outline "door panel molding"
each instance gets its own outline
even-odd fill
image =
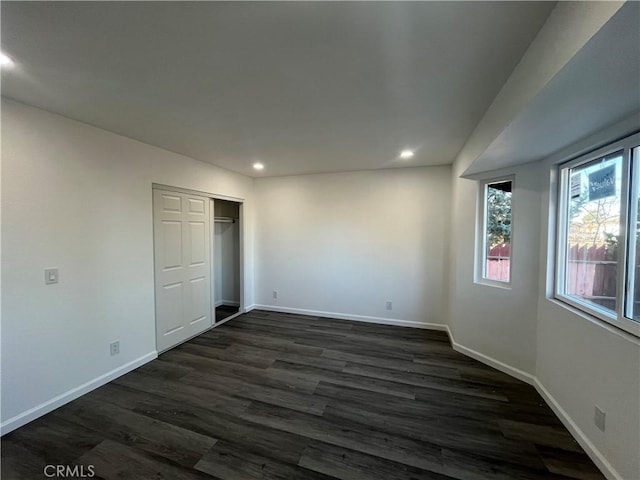
[[[153,188],[154,259],[155,302],[156,310],[156,345],[159,352],[172,347],[208,329],[213,325],[211,289],[212,273],[212,253],[210,249],[211,202],[208,197],[168,190]]]

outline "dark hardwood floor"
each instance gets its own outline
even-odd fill
[[[158,359],[74,401],[2,438],[2,478],[6,480],[44,479],[43,466],[50,464],[93,466],[94,478],[156,480],[252,479],[315,480],[338,478],[359,480],[478,479],[600,479],[604,478],[532,387],[453,351],[446,333],[259,311],[252,311],[161,355]]]

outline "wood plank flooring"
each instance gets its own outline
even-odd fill
[[[599,479],[604,478],[532,387],[453,351],[446,333],[253,310],[164,354],[156,360],[76,400],[2,438],[2,480],[45,479],[43,469],[46,464],[93,466],[96,479],[239,480],[267,479],[296,480],[382,480]]]

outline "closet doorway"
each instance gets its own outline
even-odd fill
[[[159,354],[241,313],[243,302],[243,233],[242,200],[196,191],[163,185],[153,184],[154,263],[156,330],[156,347]]]
[[[214,199],[214,239],[213,243],[214,249],[213,255],[214,275],[214,291],[215,321],[217,323],[239,313],[241,288],[240,275],[240,203],[228,200]]]

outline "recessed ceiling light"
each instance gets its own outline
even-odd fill
[[[12,67],[14,64],[13,60],[7,55],[2,52],[0,52],[0,65],[3,67]]]
[[[253,164],[253,168],[257,170],[262,170],[264,169],[264,165],[263,164],[258,162]]]
[[[413,157],[414,156],[414,152],[411,150],[405,149],[407,150],[402,150],[400,153],[400,158],[403,159],[409,159]]]

